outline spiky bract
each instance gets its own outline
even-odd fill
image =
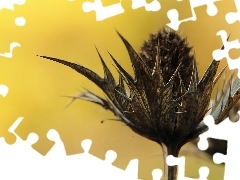
[[[87,99],[102,106],[106,109],[110,110],[135,132],[162,145],[175,147],[174,154],[177,154],[183,144],[195,138],[208,129],[202,122],[204,117],[209,110],[209,105],[213,88],[223,71],[215,78],[219,63],[219,61],[213,60],[201,79],[199,79],[196,61],[186,40],[181,38],[174,30],[164,29],[154,35],[150,35],[149,40],[145,42],[139,55],[122,35],[118,33],[126,47],[134,70],[134,78],[124,69],[113,56],[109,53],[116,67],[119,74],[119,82],[115,81],[110,71],[98,51],[97,51],[103,66],[104,72],[104,77],[102,78],[91,70],[80,65],[56,58],[45,56],[40,57],[55,61],[70,67],[86,77],[100,87],[107,96],[106,100],[88,91],[76,97]],[[211,112],[217,123],[221,122],[236,102],[240,99],[239,81],[238,79],[228,85],[229,89],[216,99],[211,110]],[[128,96],[124,84],[124,80],[130,91],[130,96]]]

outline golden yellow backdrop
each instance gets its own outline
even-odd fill
[[[179,12],[181,20],[192,16],[189,1],[179,2],[174,0],[161,2],[161,10],[154,12],[148,12],[143,8],[132,10],[130,0],[121,1],[125,13],[100,21],[96,21],[95,11],[87,13],[82,10],[83,0],[74,1],[70,2],[66,0],[31,0],[20,6],[15,4],[15,11],[4,9],[0,11],[0,52],[9,51],[9,44],[14,41],[22,45],[14,49],[13,58],[9,59],[0,56],[0,83],[9,86],[9,94],[4,98],[0,96],[0,136],[5,137],[8,143],[14,143],[15,139],[7,130],[12,123],[21,115],[25,118],[16,131],[25,140],[30,132],[38,133],[40,139],[33,147],[42,154],[46,154],[53,144],[46,137],[47,130],[53,128],[58,131],[65,145],[68,155],[82,152],[80,144],[83,139],[90,138],[93,142],[90,153],[100,158],[104,158],[106,150],[112,149],[119,153],[114,165],[124,169],[132,158],[139,158],[139,177],[143,179],[151,179],[151,171],[155,168],[163,168],[163,162],[161,154],[161,148],[155,143],[141,137],[134,133],[126,126],[121,123],[109,120],[102,124],[99,122],[104,119],[115,118],[112,114],[89,102],[78,100],[65,109],[69,99],[62,95],[76,95],[84,87],[104,97],[103,93],[92,83],[87,79],[71,69],[57,63],[36,57],[37,54],[55,57],[78,63],[95,71],[99,74],[103,75],[102,67],[94,46],[96,45],[108,65],[113,72],[116,78],[118,77],[107,51],[111,52],[114,56],[126,70],[132,73],[131,65],[125,48],[115,30],[119,31],[132,45],[138,52],[144,40],[148,38],[149,33],[153,33],[170,22],[166,14],[169,9],[176,8]],[[221,38],[216,36],[218,30],[223,29],[232,34],[230,40],[239,38],[239,24],[228,25],[225,20],[225,14],[231,11],[236,11],[233,1],[223,1],[215,3],[218,8],[218,14],[212,18],[206,14],[206,5],[195,9],[197,21],[182,23],[179,30],[183,37],[187,37],[190,43],[194,48],[201,76],[212,59],[212,51],[221,46]],[[186,153],[186,169],[187,176],[198,177],[198,167],[205,165],[210,167],[209,179],[215,179],[223,176],[224,166],[213,164],[209,159],[201,159],[197,156]],[[23,16],[26,20],[25,26],[21,27],[14,25],[14,19],[19,16]],[[117,4],[119,0],[102,0],[104,5]],[[223,68],[227,64],[224,59],[219,69]],[[231,51],[232,57],[236,56],[237,51]]]

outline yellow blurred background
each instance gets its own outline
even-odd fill
[[[9,144],[14,143],[15,137],[7,131],[10,126],[17,118],[23,115],[24,119],[16,131],[22,139],[26,139],[30,132],[38,133],[40,140],[32,147],[42,154],[46,154],[53,144],[46,136],[49,129],[56,129],[64,142],[67,154],[75,154],[83,151],[80,145],[82,140],[88,138],[94,141],[89,153],[103,159],[106,151],[110,149],[115,150],[118,154],[117,160],[113,164],[118,167],[125,169],[130,160],[134,158],[139,158],[139,178],[146,179],[151,179],[151,171],[155,168],[163,168],[163,163],[160,146],[155,143],[141,137],[134,133],[126,126],[121,123],[109,120],[102,124],[99,122],[104,119],[114,118],[113,114],[90,102],[78,100],[65,109],[69,99],[61,96],[68,95],[75,95],[86,88],[103,97],[101,90],[87,79],[73,70],[57,63],[37,57],[37,54],[55,57],[79,63],[103,76],[102,67],[94,46],[96,45],[114,75],[118,77],[107,51],[111,53],[126,70],[132,74],[132,69],[126,49],[114,29],[119,31],[133,46],[138,52],[144,40],[148,38],[149,33],[154,33],[170,22],[166,14],[169,9],[176,8],[179,12],[181,20],[192,16],[189,1],[179,2],[174,0],[168,1],[161,1],[161,10],[154,12],[147,12],[143,7],[135,10],[131,9],[131,0],[121,0],[125,13],[100,21],[96,21],[96,16],[94,11],[87,13],[82,10],[83,0],[74,1],[70,2],[66,0],[56,1],[40,0],[28,1],[23,6],[15,5],[14,11],[4,9],[0,11],[0,52],[9,51],[9,44],[14,41],[22,45],[14,49],[12,60],[0,56],[0,83],[9,86],[9,94],[4,98],[0,96],[0,136],[4,136]],[[194,46],[199,71],[201,76],[212,60],[212,51],[222,46],[221,37],[215,35],[221,28],[231,34],[230,41],[239,38],[239,23],[227,24],[225,14],[236,9],[233,1],[222,1],[215,3],[218,9],[218,14],[212,18],[206,14],[206,6],[202,6],[195,9],[197,20],[180,24],[179,32],[183,37],[187,37],[190,45]],[[202,166],[208,166],[210,170],[209,180],[223,178],[224,165],[215,165],[211,160],[185,152],[186,160],[186,176],[198,178],[198,168]],[[21,27],[14,25],[14,19],[19,16],[23,16],[26,20],[25,26]],[[118,0],[102,0],[103,5],[118,4]],[[231,57],[237,57],[238,50],[231,50]],[[226,65],[226,59],[220,64],[219,71]]]

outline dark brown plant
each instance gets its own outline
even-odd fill
[[[104,99],[89,91],[84,92],[73,98],[85,99],[101,105],[104,108],[110,110],[135,132],[138,134],[156,142],[162,146],[164,154],[164,161],[168,154],[177,157],[180,149],[184,144],[194,139],[207,130],[207,126],[202,123],[204,116],[211,110],[211,114],[214,118],[216,123],[220,123],[227,115],[234,105],[240,98],[240,92],[238,84],[238,79],[230,82],[228,90],[217,97],[215,101],[209,110],[209,105],[213,88],[219,79],[224,69],[215,77],[220,61],[213,60],[201,79],[199,80],[195,57],[191,52],[192,48],[188,46],[186,39],[182,39],[175,31],[168,29],[162,29],[156,34],[151,34],[149,40],[144,43],[139,54],[135,51],[126,39],[119,32],[118,34],[127,48],[134,71],[134,78],[120,66],[117,60],[109,53],[114,63],[119,74],[119,81],[116,82],[97,49],[104,71],[104,77],[102,78],[89,69],[77,64],[56,58],[45,56],[40,57],[55,61],[70,67],[86,77],[100,87],[109,99]],[[165,179],[172,180],[176,179],[177,170],[176,166],[168,167],[165,162]],[[130,96],[128,96],[124,84],[125,81],[130,91]]]

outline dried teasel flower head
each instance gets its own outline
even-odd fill
[[[219,61],[213,60],[201,79],[199,79],[196,61],[186,40],[181,38],[175,31],[163,28],[156,34],[150,36],[149,40],[144,43],[139,54],[135,51],[126,39],[122,35],[118,33],[126,47],[134,70],[134,78],[120,66],[117,60],[109,53],[114,63],[119,74],[119,82],[117,83],[98,51],[97,51],[103,66],[104,72],[104,77],[102,78],[89,69],[77,64],[56,58],[45,56],[40,57],[55,61],[70,67],[86,77],[100,87],[107,96],[107,100],[100,97],[89,91],[80,94],[74,98],[85,99],[94,102],[111,111],[136,133],[160,144],[163,148],[165,156],[170,154],[177,157],[181,147],[187,142],[198,137],[198,135],[207,130],[207,127],[201,122],[206,114],[209,110],[209,105],[213,88],[219,78],[224,70],[215,78],[219,63]],[[240,90],[231,81],[229,85],[229,90],[216,99],[210,112],[214,116],[216,123],[221,122],[226,116],[235,103],[240,99]],[[165,167],[165,177],[170,180],[176,178],[176,167]],[[124,80],[130,91],[130,96],[128,96],[124,84]]]

